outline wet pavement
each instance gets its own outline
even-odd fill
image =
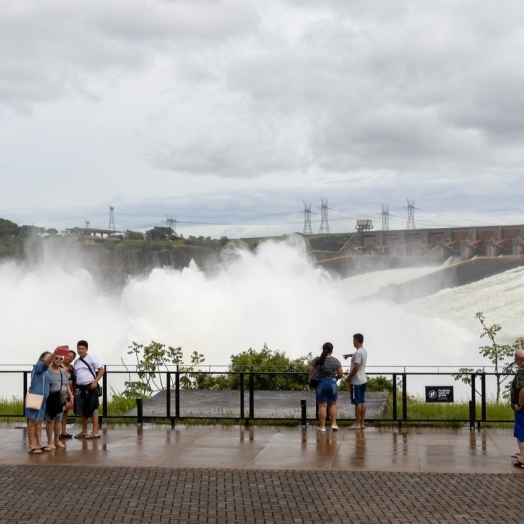
[[[522,522],[521,495],[524,491],[524,469],[515,468],[510,455],[517,450],[511,429],[486,429],[471,432],[467,429],[418,428],[369,428],[362,432],[343,428],[337,432],[319,433],[314,426],[308,428],[267,426],[161,426],[157,425],[104,427],[101,440],[68,440],[66,449],[35,455],[28,454],[24,429],[13,424],[0,426],[0,524],[9,523],[182,522],[364,522],[368,523],[417,522]],[[50,503],[62,499],[68,501],[61,509],[53,510]]]

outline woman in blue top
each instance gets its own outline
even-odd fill
[[[37,363],[34,367],[31,376],[30,392],[34,394],[43,394],[43,401],[39,410],[32,409],[25,407],[25,416],[28,420],[27,434],[28,438],[29,448],[28,452],[32,454],[41,454],[42,450],[47,451],[52,451],[42,445],[42,421],[44,421],[46,402],[49,392],[50,377],[47,370],[56,355],[57,349],[53,353],[47,352],[42,353]]]

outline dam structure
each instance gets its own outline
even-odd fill
[[[338,251],[311,249],[309,254],[317,264],[324,267],[341,278],[345,278],[351,275],[373,271],[426,266],[442,266],[439,270],[429,275],[414,279],[403,285],[391,285],[381,290],[380,297],[399,303],[404,303],[436,292],[441,289],[465,285],[494,275],[524,265],[524,225],[493,226],[374,231],[367,229],[357,230]]]

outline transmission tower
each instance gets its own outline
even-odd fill
[[[312,203],[310,202],[303,201],[304,205],[304,224],[303,235],[312,235],[311,218],[312,211],[311,210]]]
[[[319,234],[330,234],[330,232],[328,220],[328,199],[323,197],[321,197],[321,223],[320,227]]]
[[[174,234],[176,235],[176,223],[177,223],[176,219],[177,218],[173,219],[172,215],[167,215],[166,213],[166,218],[165,222],[167,225],[167,227],[171,228]]]
[[[389,205],[387,205],[381,204],[382,210],[382,214],[381,212],[382,218],[382,230],[385,231],[389,230]]]
[[[114,207],[112,206],[110,206],[109,210],[109,223],[108,230],[116,231],[115,225],[114,218]]]
[[[415,200],[413,199],[406,198],[407,202],[407,206],[404,208],[407,208],[408,212],[408,216],[406,228],[408,230],[412,229],[416,229],[414,217],[415,205]]]
[[[90,221],[86,220],[85,219],[85,224],[84,228],[86,229],[90,229]]]

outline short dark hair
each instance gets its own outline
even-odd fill
[[[79,346],[84,346],[87,350],[88,348],[88,342],[84,340],[80,340],[79,342],[78,340],[77,346],[77,350]]]
[[[363,344],[364,338],[364,336],[362,334],[358,333],[356,334],[354,334],[353,337],[355,339],[361,344]]]
[[[73,357],[76,358],[77,354],[74,350],[70,349],[69,348],[68,354],[71,353],[75,356]]]

